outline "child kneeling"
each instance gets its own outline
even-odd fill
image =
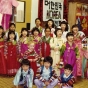
[[[29,60],[25,59],[23,59],[21,63],[21,66],[18,71],[15,77],[13,83],[14,81],[14,85],[16,86],[16,88],[22,87],[23,88],[32,88],[33,80],[34,73],[32,69],[30,68],[30,64]]]
[[[58,82],[59,88],[73,88],[73,85],[75,81],[75,78],[72,74],[73,68],[70,64],[66,64],[64,68],[64,73],[60,75],[62,76],[58,77],[59,83]]]
[[[44,58],[44,65],[39,68],[38,68],[36,76],[34,82],[37,87],[38,88],[43,88],[43,86],[47,86],[47,88],[54,88],[54,85],[55,87],[58,82],[57,75],[56,76],[55,72],[52,67],[53,59],[49,56],[48,56]]]

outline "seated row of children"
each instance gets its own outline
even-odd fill
[[[18,71],[15,77],[13,82],[16,87],[17,88],[21,87],[26,88],[32,88],[33,84],[33,80],[34,82],[37,87],[38,88],[43,88],[43,86],[46,86],[48,88],[54,88],[58,83],[59,88],[73,88],[73,84],[75,83],[75,78],[72,73],[73,72],[73,68],[70,64],[66,64],[64,67],[64,72],[59,76],[58,76],[52,66],[53,62],[53,61],[52,57],[48,56],[44,58],[44,64],[37,69],[37,73],[35,77],[34,76],[34,72],[31,67],[30,62],[28,59],[23,59],[21,63],[21,66]]]

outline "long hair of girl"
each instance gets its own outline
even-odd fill
[[[1,35],[1,38],[3,38],[5,34],[3,27],[1,26],[0,25],[0,29],[2,29],[3,31]]]
[[[16,36],[15,32],[14,31],[10,31],[9,30],[8,35],[7,41],[11,40],[10,39],[9,35],[12,34],[14,34],[15,35],[14,39],[16,42]]]

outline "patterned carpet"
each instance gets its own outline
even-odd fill
[[[13,77],[4,77],[0,76],[0,88],[15,88],[13,85]],[[79,81],[74,85],[74,88],[88,88],[88,79],[83,80],[83,79]],[[33,88],[36,88],[34,85]],[[54,87],[57,88],[59,87]]]

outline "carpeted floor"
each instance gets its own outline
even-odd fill
[[[13,77],[4,77],[0,76],[0,88],[14,88],[13,83]],[[74,85],[74,88],[88,88],[88,79],[83,80],[83,79],[79,81]],[[33,88],[36,88],[34,85]],[[59,87],[54,87],[57,88]]]

